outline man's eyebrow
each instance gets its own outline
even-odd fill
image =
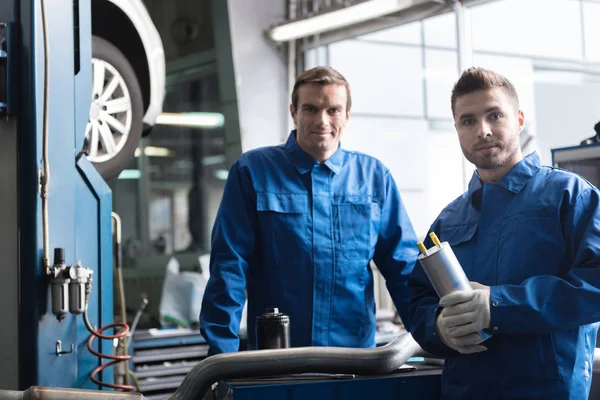
[[[487,108],[485,112],[488,113],[494,111],[501,111],[500,107],[498,106],[494,106]]]
[[[473,118],[475,115],[472,113],[467,113],[459,115],[459,120],[461,120],[467,118]],[[487,108],[485,111],[485,113],[487,113],[495,111],[500,111],[500,107],[496,106],[494,106]]]
[[[318,106],[310,103],[304,103],[300,105],[302,108],[309,107],[315,108],[319,108]],[[341,104],[335,104],[327,107],[328,109],[335,108],[340,109],[344,106]]]

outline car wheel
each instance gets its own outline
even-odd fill
[[[126,167],[134,156],[143,128],[143,103],[141,91],[135,72],[126,58],[116,46],[101,38],[92,36],[92,99],[83,150],[105,181],[109,181],[117,177]]]

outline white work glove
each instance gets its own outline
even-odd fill
[[[487,350],[486,346],[480,345],[486,339],[480,335],[480,331],[489,327],[490,321],[490,287],[474,282],[470,282],[474,290],[470,291],[458,291],[443,297],[440,301],[440,306],[444,307],[436,319],[436,327],[442,341],[447,346],[462,354],[469,354]]]

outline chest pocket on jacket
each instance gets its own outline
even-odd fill
[[[476,251],[476,240],[473,240],[478,229],[478,223],[469,223],[469,224],[449,226],[444,226],[437,233],[441,242],[448,242],[461,265],[465,273],[470,280],[476,280],[477,275],[473,274],[477,272],[473,270],[473,258]]]
[[[297,214],[308,213],[308,197],[303,194],[287,194],[263,192],[257,192],[257,211],[272,211],[282,213],[288,213]]]
[[[266,261],[270,263],[278,263],[279,257],[286,255],[294,254],[298,254],[305,245],[306,237],[306,217],[309,210],[309,204],[308,197],[303,194],[287,194],[263,192],[257,192],[257,207],[258,215],[262,236],[263,246],[269,250],[265,254]]]
[[[372,255],[372,251],[377,241],[380,225],[381,212],[379,204],[365,200],[353,202],[341,203],[337,205],[339,217],[340,243],[342,253],[347,259],[354,260],[368,260]]]
[[[502,222],[499,240],[499,284],[519,284],[530,277],[538,275],[557,275],[561,276],[566,273],[570,265],[569,258],[565,248],[559,212],[553,206],[539,209],[525,211],[506,217]]]
[[[478,227],[478,223],[473,223],[469,224],[448,226],[442,226],[439,232],[436,232],[441,242],[447,241],[452,247],[457,247],[462,244],[469,242],[474,236],[476,232]]]

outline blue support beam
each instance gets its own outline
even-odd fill
[[[0,335],[0,389],[26,389],[34,385],[70,388],[98,389],[98,385],[90,381],[89,375],[101,362],[85,348],[89,335],[81,316],[68,314],[61,322],[53,315],[49,282],[42,265],[43,247],[42,202],[40,192],[40,177],[43,170],[43,141],[46,115],[48,138],[48,160],[50,168],[48,206],[50,263],[56,247],[64,248],[66,265],[72,265],[79,261],[93,272],[93,285],[88,311],[91,325],[98,328],[113,322],[111,204],[111,191],[91,164],[79,152],[83,144],[91,97],[91,0],[46,0],[45,14],[42,8],[43,0],[3,0],[0,4],[0,23],[11,23],[16,29],[10,42],[11,50],[9,55],[15,63],[15,75],[0,77],[0,84],[17,94],[15,111],[9,115],[0,115],[0,221],[0,250],[6,254],[0,289],[6,299],[0,316],[5,324]],[[96,342],[93,347],[104,353],[112,354],[112,341]],[[102,374],[101,379],[109,384],[114,380],[111,368]],[[56,349],[59,340],[64,352],[72,347],[74,352],[58,355]],[[6,73],[0,61],[0,74]],[[47,105],[45,101],[45,88],[48,92]]]

